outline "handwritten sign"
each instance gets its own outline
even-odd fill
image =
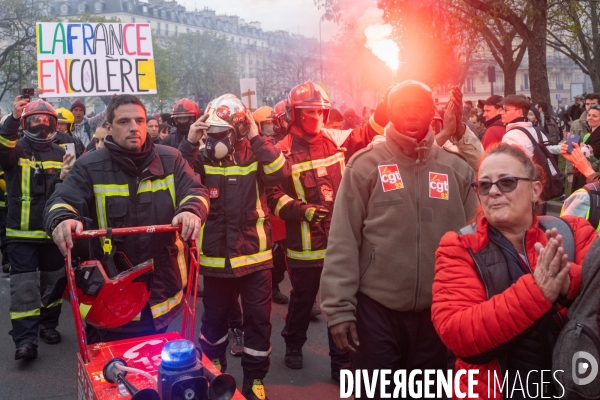
[[[44,89],[44,97],[73,97],[121,94],[156,94],[156,84],[150,24],[146,23],[61,23],[37,23],[36,28],[38,81],[40,87]]]

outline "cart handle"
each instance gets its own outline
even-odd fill
[[[151,226],[125,227],[126,228],[112,228],[112,237],[142,234],[160,233],[181,231],[181,226],[163,225],[153,225]],[[92,230],[84,231],[80,234],[72,233],[72,239],[75,240],[81,239],[103,237],[107,236],[107,229],[99,229],[97,230]]]

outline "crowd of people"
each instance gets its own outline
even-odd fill
[[[285,365],[292,370],[304,368],[303,351],[310,319],[321,312],[315,299],[321,290],[321,307],[327,315],[332,379],[339,382],[341,370],[445,369],[456,358],[456,368],[485,364],[476,392],[485,399],[490,382],[483,377],[488,369],[512,375],[551,368],[552,346],[560,327],[569,305],[581,289],[581,263],[598,236],[600,207],[596,207],[600,177],[595,154],[600,154],[600,108],[597,94],[585,95],[585,111],[572,119],[563,133],[546,103],[533,104],[524,95],[492,96],[473,106],[455,86],[445,107],[435,103],[430,88],[414,80],[394,85],[375,109],[358,117],[352,109],[334,110],[323,87],[309,81],[292,88],[287,98],[272,108],[264,106],[251,113],[237,97],[227,93],[211,101],[204,113],[187,97],[176,102],[170,114],[148,115],[144,102],[132,95],[113,96],[105,112],[87,118],[85,104],[77,99],[69,108],[54,109],[47,101],[17,96],[0,129],[0,165],[3,173],[0,223],[4,225],[1,246],[4,273],[10,273],[10,314],[16,361],[36,359],[39,338],[51,345],[62,341],[57,328],[62,302],[60,286],[64,281],[64,254],[71,250],[77,263],[94,258],[109,278],[121,282],[124,290],[140,290],[148,300],[120,316],[99,318],[94,304],[81,309],[88,344],[162,333],[182,310],[191,241],[199,240],[204,309],[198,342],[202,351],[220,371],[226,372],[230,330],[233,338],[230,353],[240,357],[244,375],[241,393],[248,399],[266,399],[264,380],[271,364],[271,302],[289,305],[284,325]],[[179,226],[178,232],[112,238],[111,228],[163,224]],[[566,229],[545,217],[547,201],[565,195],[566,176],[572,175],[571,192],[561,212]],[[101,296],[95,273],[77,274],[77,287],[92,298]],[[90,229],[107,229],[107,237],[80,246],[72,235]],[[577,252],[570,259],[562,242],[571,231]],[[292,287],[289,298],[278,288],[287,270]],[[559,167],[558,154],[570,162],[565,171]],[[136,279],[122,279],[127,273],[136,274]],[[154,259],[153,270],[145,261]]]

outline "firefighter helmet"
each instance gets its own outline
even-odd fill
[[[242,102],[236,97],[234,95],[226,94],[212,102],[211,108],[208,119],[205,122],[210,125],[207,134],[224,132],[230,129],[234,129],[239,136],[243,136],[248,130],[248,122],[246,116],[246,108]]]
[[[73,126],[74,122],[74,117],[73,113],[69,110],[65,108],[57,108],[56,111],[58,118],[58,123],[64,123],[68,124],[68,133],[71,133],[72,131]]]
[[[291,90],[288,96],[288,101],[286,105],[286,117],[291,125],[295,119],[295,109],[324,109],[324,115],[323,122],[326,122],[331,105],[326,91],[319,85],[310,81],[305,82],[305,83],[298,85]]]
[[[174,104],[173,109],[171,116],[173,118],[186,116],[190,116],[194,118],[194,122],[198,119],[199,115],[199,109],[196,103],[189,99],[183,98],[178,101]]]
[[[255,121],[259,124],[262,122],[267,121],[273,121],[273,110],[271,107],[267,106],[262,106],[255,111],[253,115]]]
[[[113,277],[109,278],[102,263],[98,260],[84,261],[75,271],[77,291],[80,302],[79,306],[81,315],[85,322],[96,327],[104,329],[112,329],[124,325],[132,320],[142,311],[150,296],[153,279],[153,260],[149,260],[134,267],[129,268]]]
[[[40,142],[52,141],[56,133],[57,119],[58,119],[57,114],[53,107],[48,103],[40,99],[27,103],[23,111],[21,118],[21,126],[26,136],[35,141],[42,141]]]

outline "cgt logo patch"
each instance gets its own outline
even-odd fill
[[[397,165],[379,165],[378,168],[383,190],[385,192],[404,188],[403,182]]]
[[[225,120],[231,115],[231,111],[229,107],[225,105],[220,105],[216,110],[215,112],[218,117],[223,120]]]
[[[209,198],[218,198],[219,196],[219,188],[217,187],[212,187],[210,188],[209,189]]]
[[[429,172],[429,197],[432,198],[442,199],[449,200],[449,188],[448,175],[433,172]]]

